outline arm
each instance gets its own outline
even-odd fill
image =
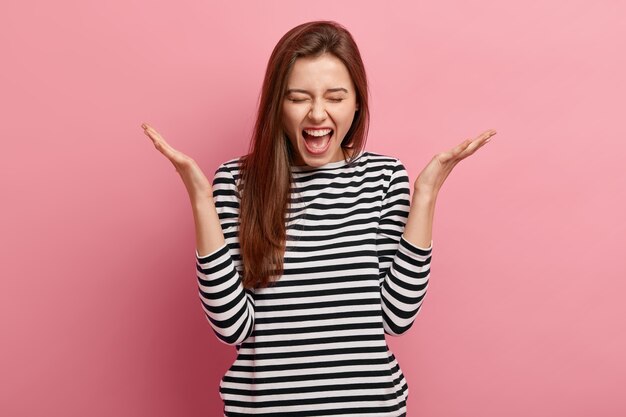
[[[240,344],[252,334],[254,322],[254,300],[252,291],[244,288],[231,252],[237,244],[237,233],[239,202],[235,181],[231,172],[222,164],[216,171],[213,182],[213,202],[193,204],[196,229],[196,264],[199,289],[199,294],[206,317],[219,340],[230,345]],[[217,229],[219,233],[211,232]]]
[[[419,246],[411,242],[421,242],[414,236],[431,237],[431,230],[424,219],[433,219],[421,204],[414,204],[409,213],[409,184],[407,172],[399,159],[393,169],[387,191],[382,203],[381,214],[377,236],[377,248],[379,260],[383,323],[386,333],[395,336],[401,335],[411,327],[419,311],[428,286],[432,248],[432,239],[427,246]],[[411,222],[407,225],[407,216]],[[412,227],[405,229],[405,225]]]

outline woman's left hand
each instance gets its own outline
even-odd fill
[[[449,151],[445,151],[435,155],[428,165],[422,171],[419,175],[414,184],[414,188],[415,192],[428,194],[432,196],[436,196],[441,188],[445,180],[456,165],[465,158],[471,155],[478,149],[488,142],[491,137],[496,134],[496,130],[490,129],[473,139],[467,139]]]

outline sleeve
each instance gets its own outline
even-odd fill
[[[410,206],[409,181],[407,171],[400,161],[396,160],[390,177],[389,186],[383,199],[376,241],[377,250],[379,261],[379,277],[381,288],[381,297],[384,332],[393,336],[398,336],[406,332],[412,325],[419,311],[426,293],[429,281],[432,246],[432,239],[428,248],[417,246],[404,239],[404,228],[408,217]]]
[[[204,256],[200,256],[196,247],[195,253],[199,295],[206,317],[219,340],[225,344],[234,345],[243,343],[252,333],[254,322],[254,298],[252,290],[244,289],[239,271],[236,266],[233,254],[238,245],[237,235],[238,225],[239,199],[235,181],[230,171],[222,164],[216,171],[213,182],[213,197],[226,243],[211,253]]]

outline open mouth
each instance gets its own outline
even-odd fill
[[[319,154],[325,152],[328,148],[330,144],[330,140],[335,131],[332,130],[327,134],[323,136],[316,136],[310,135],[303,130],[302,135],[304,139],[307,150],[308,151],[313,154]]]

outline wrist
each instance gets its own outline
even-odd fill
[[[202,195],[204,196],[194,196],[190,198],[191,205],[194,210],[197,209],[205,209],[203,208],[214,206],[214,202],[212,196],[206,196]]]
[[[426,203],[432,203],[436,200],[438,192],[430,187],[419,187],[415,186],[413,192],[413,200],[416,201]]]

